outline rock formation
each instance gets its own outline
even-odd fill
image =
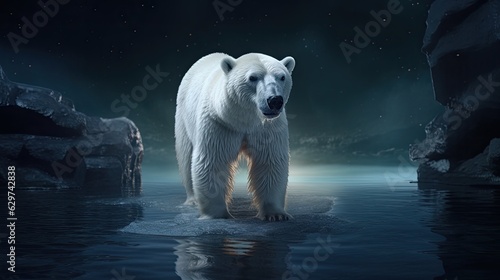
[[[105,119],[87,116],[75,110],[73,103],[54,90],[9,81],[0,66],[0,181],[5,182],[7,178],[7,166],[15,166],[16,176],[16,189],[62,188],[71,187],[79,187],[91,193],[106,194],[135,195],[141,192],[141,165],[143,154],[142,140],[138,129],[133,122],[126,118]]]
[[[483,0],[455,1],[437,0],[432,3],[429,12],[423,50],[427,56],[431,70],[435,99],[445,107],[443,114],[439,115],[426,126],[426,139],[410,147],[410,158],[420,163],[418,170],[418,179],[420,183],[435,183],[477,185],[500,185],[500,54],[500,0],[481,1]]]

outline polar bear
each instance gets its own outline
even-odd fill
[[[175,147],[181,178],[187,193],[187,198],[185,204],[198,205],[201,219],[220,218],[232,218],[228,210],[233,188],[233,176],[236,170],[239,157],[243,156],[247,159],[249,174],[248,188],[253,197],[253,203],[258,211],[257,217],[263,220],[272,221],[288,220],[291,216],[285,211],[286,192],[288,181],[289,155],[289,140],[288,125],[284,107],[288,100],[292,86],[291,74],[295,66],[295,59],[289,56],[280,61],[270,56],[257,53],[246,54],[236,59],[224,53],[213,53],[199,59],[188,71],[183,78],[178,90],[175,120]]]

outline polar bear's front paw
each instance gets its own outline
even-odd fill
[[[196,199],[193,197],[188,197],[184,203],[183,204],[183,205],[190,206],[196,206],[197,204]]]
[[[287,221],[291,219],[293,219],[293,217],[287,213],[283,211],[284,212],[270,213],[263,213],[258,215],[258,216],[261,220],[273,222],[276,221]]]

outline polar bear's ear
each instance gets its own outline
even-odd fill
[[[234,67],[236,63],[236,61],[231,57],[225,57],[221,62],[221,67],[225,74],[228,74]]]
[[[290,74],[291,74],[295,66],[295,61],[293,57],[289,56],[288,56],[281,60],[281,62],[288,70]]]

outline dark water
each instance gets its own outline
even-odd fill
[[[108,198],[83,195],[76,191],[17,191],[16,256],[16,274],[8,272],[4,261],[1,275],[6,279],[95,279],[131,280],[152,279],[457,279],[500,279],[500,189],[451,187],[445,188],[421,188],[404,180],[396,184],[386,179],[387,170],[383,168],[341,169],[333,174],[330,167],[319,168],[308,174],[292,171],[288,202],[288,210],[295,218],[290,222],[267,223],[256,220],[243,184],[237,187],[231,211],[237,220],[196,220],[196,209],[180,206],[185,198],[184,190],[177,182],[168,183],[160,177],[146,175],[143,196],[135,198]],[[2,230],[2,261],[7,253],[5,231]]]

